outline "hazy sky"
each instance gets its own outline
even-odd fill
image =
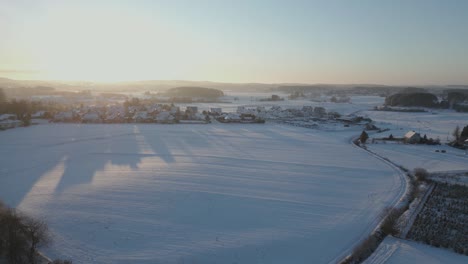
[[[468,84],[468,0],[393,0],[293,1],[216,0],[120,1],[82,1],[0,0],[0,76],[21,79],[49,79],[109,81],[155,79],[207,80],[229,82],[268,82],[419,84]]]

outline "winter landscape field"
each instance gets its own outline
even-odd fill
[[[0,264],[388,264],[411,263],[448,264],[468,263],[468,1],[451,0],[443,1],[354,1],[340,0],[276,1],[254,0],[243,1],[131,0],[105,1],[0,0]]]
[[[264,124],[182,124],[172,125],[150,124],[69,124],[36,121],[37,125],[1,131],[0,144],[0,199],[10,206],[44,221],[50,228],[53,244],[42,251],[49,258],[71,259],[77,263],[337,263],[350,254],[358,243],[376,228],[384,208],[398,204],[408,190],[408,179],[395,165],[410,169],[425,167],[429,172],[468,171],[467,158],[464,151],[444,145],[416,145],[393,142],[369,141],[366,145],[367,151],[354,145],[353,140],[363,131],[360,125],[345,126],[341,123],[330,120],[311,128],[282,124],[272,119]],[[391,134],[399,138],[412,128],[444,140],[452,128],[464,124],[464,115],[440,110],[435,113],[401,113],[370,111],[374,106],[382,104],[383,98],[375,96],[353,96],[350,102],[338,104],[326,101],[288,100],[275,103],[257,103],[270,93],[233,93],[226,96],[230,103],[210,104],[235,112],[238,106],[254,107],[256,103],[267,109],[276,105],[286,109],[299,109],[303,106],[321,107],[347,115],[362,115],[371,119],[384,132],[368,132],[371,138],[387,137]],[[388,237],[365,263],[401,263],[401,259],[420,261],[430,259],[433,263],[462,262],[467,258],[448,251]],[[199,109],[209,109],[209,104],[198,103]]]
[[[44,252],[51,257],[69,258],[79,263],[332,263],[352,248],[353,244],[373,227],[382,208],[397,202],[405,187],[404,180],[394,169],[349,144],[349,138],[354,133],[344,132],[331,133],[279,125],[124,125],[61,125],[50,124],[4,131],[0,139],[1,162],[0,195],[5,202],[48,222],[54,237],[54,245]]]

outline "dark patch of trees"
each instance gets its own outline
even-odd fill
[[[38,248],[47,245],[50,241],[46,224],[43,222],[32,218],[16,211],[15,209],[9,208],[0,204],[0,255],[7,259],[10,263],[14,264],[31,263],[31,264],[38,263]]]
[[[48,246],[51,242],[51,238],[46,223],[40,220],[33,218],[6,206],[0,200],[0,260],[3,258],[11,264],[31,264],[42,263],[42,258],[39,254],[38,249],[41,247]],[[63,264],[71,264],[71,260],[57,260],[52,263]]]
[[[397,227],[397,219],[401,216],[405,209],[386,207],[382,212],[380,216],[382,220],[378,230],[370,235],[365,239],[358,244],[353,250],[352,254],[345,259],[339,264],[361,263],[371,255],[377,249],[379,245],[384,239],[388,235],[396,235],[400,232]]]
[[[428,171],[423,168],[415,168],[413,171],[413,173],[417,181],[421,182],[422,181],[427,181],[429,176],[429,175]]]
[[[166,96],[177,97],[195,97],[211,99],[216,99],[224,95],[223,91],[217,89],[201,87],[176,87],[168,90],[165,93]]]
[[[452,132],[453,140],[449,143],[447,144],[453,147],[459,148],[463,149],[466,148],[465,142],[468,138],[468,125],[461,130],[459,126],[456,126],[454,130]]]
[[[5,93],[3,89],[4,88],[0,88],[0,104],[5,103],[7,100],[6,94]]]
[[[402,93],[398,93],[388,96],[385,100],[385,104],[389,106],[401,106],[410,107],[414,106],[419,107],[439,107],[438,97],[433,94],[425,92],[406,92]]]
[[[265,98],[258,100],[261,101],[283,101],[284,99],[279,96],[275,94],[274,94],[269,98]]]
[[[468,140],[468,125],[464,127],[460,135],[461,137],[462,138],[466,140],[467,138]]]
[[[447,101],[448,101],[450,105],[452,105],[463,102],[468,100],[468,91],[464,90],[451,90],[447,92]]]
[[[362,144],[365,144],[369,137],[368,134],[364,131],[363,130],[359,138],[359,139]]]

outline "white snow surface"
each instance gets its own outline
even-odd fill
[[[468,263],[468,257],[448,250],[433,247],[412,241],[404,240],[388,236],[380,245],[374,254],[363,263],[366,264],[412,264],[416,263],[435,264],[456,264],[460,263],[461,264]]]
[[[445,145],[415,145],[399,143],[390,143],[384,144],[380,143],[378,144],[367,144],[367,147],[372,151],[390,160],[411,170],[415,168],[423,168],[430,172],[462,171],[468,171],[468,157],[463,150],[461,150]],[[447,152],[445,153],[440,152],[440,150],[444,150]]]
[[[43,252],[51,258],[70,258],[75,263],[325,263],[332,262],[367,233],[377,220],[377,216],[384,207],[397,201],[404,185],[395,170],[361,150],[350,145],[347,139],[357,131],[331,132],[280,125],[241,125],[229,124],[187,125],[81,124],[46,124],[3,131],[0,138],[0,198],[10,205],[48,222],[55,243]]]

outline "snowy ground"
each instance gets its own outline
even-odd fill
[[[394,202],[402,192],[402,184],[394,170],[365,152],[350,145],[348,139],[362,131],[359,127],[344,128],[331,125],[310,129],[281,125],[229,125],[221,124],[199,125],[108,125],[42,124],[37,126],[2,131],[0,138],[0,199],[31,214],[45,218],[54,234],[55,244],[45,252],[52,257],[72,258],[75,263],[325,263],[335,261],[371,228],[383,207]],[[353,96],[350,103],[313,102],[309,100],[287,100],[279,102],[258,102],[257,99],[269,97],[272,93],[226,93],[239,99],[230,103],[210,104],[193,104],[204,110],[214,107],[222,107],[224,111],[235,111],[239,105],[269,107],[275,105],[286,107],[319,106],[343,114],[358,113],[375,119],[379,127],[392,129],[376,136],[401,136],[411,129],[445,141],[456,125],[463,127],[467,122],[467,115],[446,111],[431,113],[403,113],[366,111],[383,102],[381,97]],[[408,168],[423,167],[431,171],[468,170],[467,159],[463,152],[446,146],[425,146],[378,144],[369,145],[370,149]],[[406,250],[407,258],[417,258],[420,253],[416,250]],[[427,258],[437,261],[436,253],[424,253]],[[445,149],[448,153],[436,153],[435,149]]]
[[[360,112],[373,119],[378,127],[391,129],[389,131],[377,134],[370,134],[371,138],[378,138],[387,137],[391,134],[395,137],[403,137],[406,132],[413,130],[423,135],[426,134],[428,138],[440,139],[442,145],[435,146],[421,145],[411,145],[398,143],[374,144],[368,144],[369,149],[384,157],[386,157],[392,161],[409,169],[421,167],[431,172],[460,171],[468,171],[468,156],[465,151],[450,147],[444,144],[453,139],[451,133],[457,125],[462,128],[468,124],[468,115],[465,113],[459,113],[448,110],[435,110],[431,112],[416,113],[396,112],[372,111],[366,111]],[[445,150],[447,153],[436,152],[436,150]]]
[[[451,135],[457,124],[461,129],[468,124],[468,113],[458,113],[451,110],[435,109],[437,110],[428,110],[431,112],[422,112],[418,113],[402,112],[372,111],[362,111],[361,114],[366,115],[376,121],[379,127],[391,128],[391,130],[382,135],[389,136],[387,135],[392,134],[396,137],[401,137],[410,130],[414,130],[422,135],[426,134],[428,138],[439,138],[443,144],[454,139]]]
[[[468,157],[463,150],[456,149],[446,145],[436,145],[432,146],[426,145],[415,145],[396,143],[390,143],[384,144],[381,143],[377,144],[369,144],[367,145],[370,150],[388,159],[411,170],[415,168],[423,168],[431,172],[462,171],[468,171]],[[436,150],[445,150],[447,153],[436,152]]]
[[[368,264],[384,264],[382,263],[391,264],[412,264],[416,263],[435,264],[444,264],[451,263],[449,264],[468,263],[468,257],[453,252],[445,249],[436,248],[426,245],[411,241],[403,240],[395,238],[389,236],[382,242],[376,252],[368,259],[363,263]]]
[[[46,220],[54,234],[55,244],[44,252],[51,257],[71,258],[74,263],[323,263],[332,262],[367,232],[382,209],[398,199],[404,185],[393,169],[363,151],[348,144],[348,138],[357,132],[332,132],[278,125],[229,125],[221,124],[199,125],[135,125],[129,124],[103,125],[48,124],[2,131],[0,141],[0,198],[10,205]]]

